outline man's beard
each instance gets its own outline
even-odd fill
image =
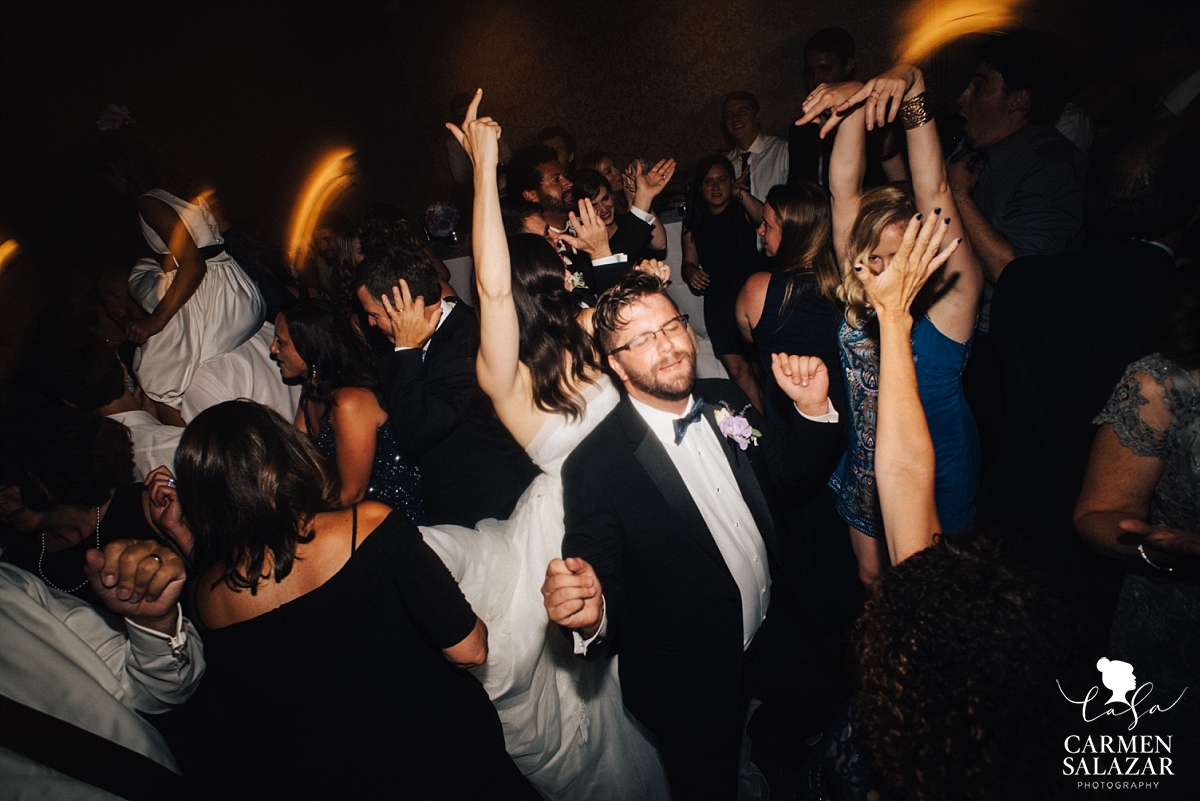
[[[690,354],[675,352],[665,361],[673,361],[680,356],[684,356],[688,368],[686,372],[676,375],[673,380],[660,379],[656,367],[642,374],[625,368],[630,383],[636,388],[650,396],[672,402],[686,400],[692,393],[695,379],[696,363],[696,353],[694,349]]]
[[[566,214],[573,210],[569,196],[560,197],[546,194],[542,194],[540,199],[543,211],[559,214]]]

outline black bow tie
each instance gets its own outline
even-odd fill
[[[675,434],[674,445],[679,445],[683,439],[689,426],[701,419],[704,405],[702,398],[697,398],[690,411],[684,416],[673,421]]]

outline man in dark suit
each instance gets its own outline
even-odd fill
[[[573,639],[576,652],[588,658],[620,652],[620,675],[625,706],[656,735],[675,798],[735,798],[740,740],[750,696],[766,697],[772,689],[794,695],[812,687],[812,661],[778,598],[786,583],[769,566],[777,547],[774,527],[761,482],[791,485],[823,481],[842,446],[842,429],[827,398],[828,373],[819,359],[792,356],[777,364],[777,377],[798,407],[787,431],[773,431],[732,381],[695,381],[696,340],[660,281],[644,273],[632,273],[600,299],[594,318],[598,341],[628,393],[617,408],[578,446],[563,468],[565,522],[564,559],[551,562],[543,590],[549,616]]]
[[[476,381],[475,362],[479,344],[479,323],[473,309],[460,301],[442,299],[439,279],[431,261],[422,251],[402,244],[369,254],[358,266],[356,292],[372,326],[378,327],[395,348],[378,361],[389,412],[399,451],[418,460],[426,521],[430,525],[450,523],[471,527],[484,518],[507,519],[520,495],[539,471],[501,423]]]

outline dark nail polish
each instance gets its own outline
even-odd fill
[[[963,240],[961,237],[956,240],[957,244],[961,244]]]
[[[949,225],[951,221],[951,218],[947,217],[948,218],[944,218],[944,223],[947,225]]]
[[[934,213],[935,215],[939,215],[941,211],[941,208],[939,207],[937,208],[935,208]]]
[[[919,213],[916,217],[917,221],[921,221],[923,219],[923,215]]]
[[[856,265],[853,269],[857,272],[861,272],[863,268],[861,265]]]

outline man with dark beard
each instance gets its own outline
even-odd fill
[[[618,652],[624,705],[657,736],[674,798],[735,798],[740,739],[752,695],[795,710],[792,721],[807,715],[794,690],[812,686],[817,666],[787,608],[786,578],[769,566],[779,548],[763,483],[814,489],[827,475],[842,446],[842,428],[827,397],[829,374],[818,357],[775,355],[773,368],[797,410],[787,431],[773,431],[732,381],[695,379],[696,340],[659,279],[637,271],[600,297],[593,320],[598,342],[628,392],[619,405],[575,450],[563,467],[565,530],[563,557],[550,563],[542,590],[549,615],[573,641],[576,653],[589,659]],[[790,732],[799,740],[807,730],[802,722]]]
[[[624,254],[614,255],[610,249],[607,228],[592,211],[590,201],[586,201],[579,217],[572,215],[575,207],[572,183],[567,176],[554,148],[540,144],[524,148],[515,155],[507,170],[507,197],[518,198],[538,204],[549,227],[549,237],[571,271],[579,274],[580,286],[586,288],[595,285],[592,267],[626,259]]]

